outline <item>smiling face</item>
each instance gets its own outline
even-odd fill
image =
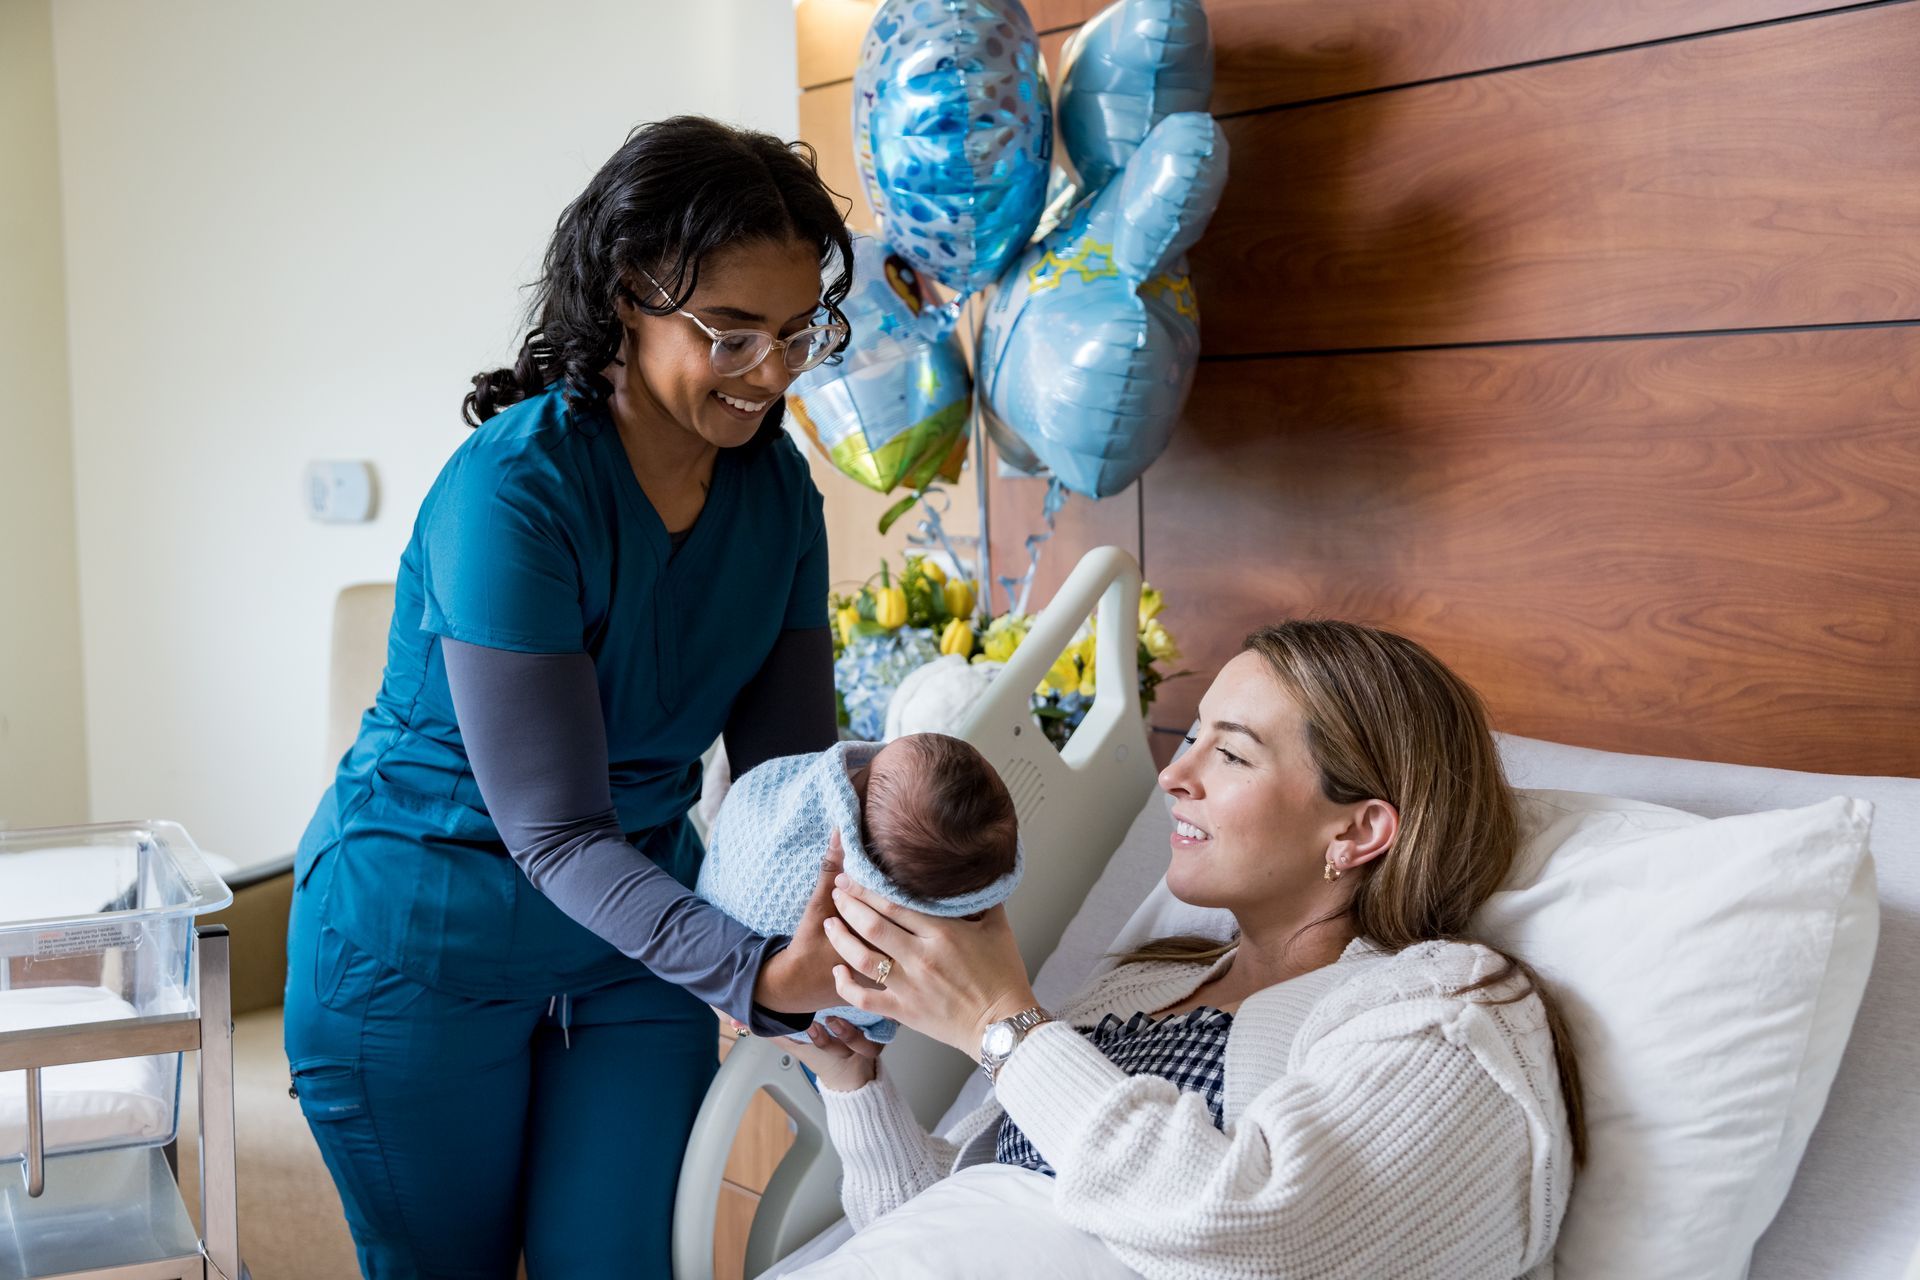
[[[1334,908],[1344,899],[1346,888],[1323,877],[1329,858],[1344,868],[1357,866],[1384,851],[1379,824],[1390,811],[1382,801],[1336,803],[1325,796],[1299,709],[1258,652],[1243,652],[1224,667],[1200,703],[1200,726],[1189,750],[1160,773],[1159,784],[1172,798],[1176,823],[1167,882],[1174,895],[1188,904],[1232,909],[1245,929],[1260,919],[1299,916],[1302,903],[1323,899]]]
[[[714,373],[710,358],[712,339],[683,314],[652,315],[622,300],[617,309],[628,334],[621,349],[625,365],[608,370],[618,395],[638,419],[655,429],[676,432],[721,449],[747,443],[794,378],[777,348],[752,370],[731,377]],[[714,330],[756,328],[783,338],[815,322],[821,290],[821,265],[814,250],[796,241],[754,241],[715,251],[700,262],[697,289],[679,305]],[[636,295],[654,304],[662,295],[642,276],[629,282]]]

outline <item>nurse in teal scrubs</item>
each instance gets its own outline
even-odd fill
[[[523,1253],[532,1279],[668,1276],[670,1210],[687,1132],[716,1064],[714,1007],[770,1035],[806,1025],[811,1010],[834,1002],[826,879],[795,938],[759,936],[691,894],[703,850],[688,821],[705,748],[723,734],[737,769],[835,741],[823,502],[780,418],[787,383],[844,346],[849,236],[807,152],[705,119],[682,117],[639,128],[559,219],[539,286],[537,322],[514,367],[478,376],[465,408],[476,429],[455,451],[422,504],[399,571],[383,686],[300,844],[289,943],[286,1042],[297,1097],[339,1190],[366,1277],[512,1277]]]

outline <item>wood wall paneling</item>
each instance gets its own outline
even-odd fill
[[[1226,114],[1482,71],[1838,8],[1832,0],[1483,0],[1375,0],[1362,4],[1330,4],[1322,0],[1208,0],[1206,6],[1217,54],[1213,112]]]
[[[723,1171],[723,1178],[739,1188],[757,1194],[764,1190],[768,1181],[794,1141],[792,1125],[784,1111],[763,1090],[752,1099]],[[723,1061],[738,1039],[723,1031],[719,1041],[719,1058]]]
[[[1063,31],[1075,27],[1108,7],[1109,0],[1027,0],[1025,6],[1036,30],[1043,33]]]
[[[1226,114],[1434,79],[1836,9],[1835,0],[1620,0],[1604,5],[1585,0],[1374,0],[1366,4],[1327,4],[1322,0],[1208,0],[1206,6],[1216,49],[1215,114]],[[853,77],[861,43],[878,0],[801,0],[795,7],[799,85],[806,90]],[[1106,7],[1104,0],[1035,0],[1026,6],[1038,32],[1065,34]],[[1058,72],[1059,60],[1049,56],[1049,69]]]
[[[771,1097],[761,1091],[751,1102],[725,1167],[723,1175],[726,1180],[746,1190],[762,1193],[774,1171],[793,1144],[794,1138],[789,1117]]]
[[[1069,504],[1044,555],[1034,600],[1044,601],[1086,548],[1108,542],[1139,548],[1197,678],[1165,686],[1155,724],[1185,726],[1210,677],[1250,628],[1283,616],[1338,616],[1393,626],[1427,643],[1486,694],[1498,728],[1595,747],[1831,771],[1920,775],[1920,412],[1920,328],[1902,326],[1568,343],[1539,339],[1898,321],[1920,318],[1919,2],[1860,7],[1778,0],[1456,0],[1209,0],[1218,67],[1213,110],[1226,114],[1234,167],[1222,209],[1194,258],[1208,355],[1180,430],[1138,494]],[[857,226],[873,226],[851,162],[851,78],[872,0],[801,0],[802,118]],[[882,553],[871,523],[885,504],[817,462],[841,577]],[[1043,485],[995,475],[990,483],[996,572],[1020,567]],[[1093,0],[1032,0],[1053,76],[1071,26],[1105,7]],[[752,1194],[732,1185],[736,1271]],[[1408,352],[1408,346],[1526,342],[1522,345]]]
[[[753,1219],[759,1205],[759,1197],[727,1183],[723,1183],[716,1216],[715,1245],[713,1272],[714,1280],[744,1280],[744,1257]]]
[[[851,78],[855,71],[864,34],[878,5],[878,0],[798,0],[794,7],[798,84],[804,90]]]
[[[761,1193],[794,1140],[791,1124],[783,1110],[763,1091],[749,1104],[724,1167],[715,1225],[715,1279],[741,1276],[747,1238]],[[737,1040],[725,1031],[719,1036],[718,1057],[723,1061]]]
[[[1914,180],[1920,131],[1920,78],[1911,71],[1920,42],[1920,4],[1905,3],[1226,121],[1235,175],[1193,262],[1209,354],[1260,353],[1903,319],[1920,316],[1920,183]]]
[[[1168,621],[1197,668],[1214,672],[1252,627],[1286,616],[1327,616],[1390,625],[1428,644],[1486,695],[1498,728],[1608,749],[1852,773],[1920,775],[1920,502],[1920,327],[1896,327],[1204,364],[1181,431],[1145,484],[1145,534],[1153,575],[1170,594]],[[1169,686],[1159,723],[1186,724],[1206,680]]]

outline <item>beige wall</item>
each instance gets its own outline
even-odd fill
[[[52,29],[49,0],[0,0],[0,278],[0,392],[6,404],[0,415],[0,827],[82,822],[88,817],[75,541],[74,482],[70,423]]]
[[[324,5],[259,4],[252,0],[59,0],[54,9],[73,360],[73,417],[93,813],[176,817],[208,848],[246,863],[290,850],[320,794],[329,606],[342,584],[392,576],[419,501],[446,456],[465,436],[457,405],[474,371],[502,362],[517,344],[528,283],[559,211],[638,121],[701,111],[791,137],[797,130],[791,0],[577,0],[553,9],[495,0],[340,0]],[[300,469],[313,458],[369,458],[382,485],[378,519],[358,527],[313,524],[299,507]]]

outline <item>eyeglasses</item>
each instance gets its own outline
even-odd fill
[[[849,333],[846,325],[838,323],[810,326],[782,339],[758,329],[715,330],[696,316],[674,304],[670,294],[643,269],[643,274],[669,303],[676,306],[675,313],[688,319],[711,339],[710,365],[717,375],[730,377],[744,374],[759,366],[776,347],[781,349],[783,363],[790,372],[798,374],[816,367],[837,349]]]

